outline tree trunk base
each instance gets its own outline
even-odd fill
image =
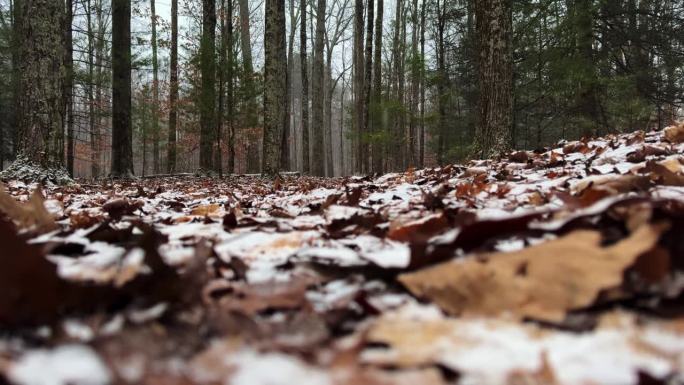
[[[63,166],[46,168],[34,162],[30,161],[24,157],[19,156],[9,167],[0,173],[0,180],[6,181],[17,180],[26,183],[40,183],[44,185],[67,185],[75,183],[67,171]]]

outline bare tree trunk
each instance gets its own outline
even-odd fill
[[[74,174],[74,139],[73,104],[73,91],[74,81],[73,58],[73,34],[72,30],[73,14],[73,0],[67,0],[65,8],[64,28],[65,40],[64,38],[65,54],[64,61],[65,73],[63,97],[64,104],[63,115],[64,123],[67,133],[67,170],[72,177]]]
[[[178,94],[178,0],[171,0],[171,43],[170,66],[169,104],[168,142],[167,161],[167,172],[172,173],[176,171],[176,142],[177,120],[178,114],[177,110]]]
[[[251,133],[257,126],[258,122],[257,109],[257,93],[255,88],[251,41],[249,4],[248,0],[238,0],[240,11],[240,30],[241,46],[244,77],[242,80],[247,93],[245,107],[245,120],[244,124],[250,131],[247,147],[247,172],[254,173],[260,171],[259,162],[259,157],[257,149],[258,145],[258,137]]]
[[[18,155],[26,160],[45,168],[63,167],[64,146],[63,139],[63,115],[64,60],[65,54],[62,29],[64,12],[64,3],[47,0],[23,0],[20,4],[21,22],[19,26],[21,35],[20,56],[21,67],[19,93]]]
[[[286,76],[287,66],[286,47],[285,4],[284,0],[266,0],[266,10],[264,84],[264,128],[263,151],[263,175],[274,175],[278,173],[280,161],[280,141],[285,120],[286,110]]]
[[[475,139],[475,155],[486,158],[504,153],[510,149],[512,140],[511,133],[513,114],[512,31],[512,17],[510,0],[482,0],[475,3],[479,58],[479,119]]]
[[[228,160],[227,169],[228,173],[234,173],[235,165],[235,145],[234,122],[233,113],[234,115],[234,58],[233,47],[234,43],[233,38],[233,12],[234,14],[233,0],[227,0],[227,5],[225,15],[225,26],[226,42],[227,56],[226,67],[227,96],[226,98],[228,115],[226,121],[228,128]]]
[[[91,120],[91,124],[93,143],[93,152],[92,156],[93,162],[91,166],[91,173],[94,178],[99,176],[101,172],[101,165],[102,159],[101,155],[102,139],[100,132],[100,124],[102,112],[103,98],[103,89],[102,85],[104,76],[103,64],[105,48],[105,33],[106,31],[102,4],[102,0],[95,0],[95,7],[97,26],[97,35],[95,39],[95,80],[94,112]]]
[[[373,132],[375,135],[372,151],[373,164],[372,171],[379,173],[383,173],[383,143],[378,139],[382,131],[383,121],[382,111],[383,113],[382,92],[382,46],[383,26],[384,0],[377,0],[377,14],[375,22],[375,40],[373,86],[373,97],[371,101]]]
[[[303,173],[308,174],[310,171],[310,156],[309,133],[309,91],[308,72],[307,49],[307,0],[301,0],[300,6],[301,10],[300,39],[300,55],[301,67],[302,89],[301,116],[302,114],[302,139]]]
[[[438,130],[438,138],[437,161],[440,166],[445,163],[446,123],[446,86],[448,82],[448,75],[446,72],[446,51],[444,38],[446,21],[445,4],[437,0],[437,11],[438,15],[437,22],[437,50],[438,72],[437,88],[438,92],[438,113],[439,117]]]
[[[95,39],[92,22],[92,15],[91,0],[87,0],[86,5],[87,30],[88,38],[88,88],[87,92],[88,104],[89,128],[91,157],[91,178],[97,178],[99,171],[97,141],[96,128],[95,103],[94,94],[95,82],[94,73]]]
[[[291,27],[288,39],[287,69],[286,82],[286,113],[281,142],[281,170],[290,170],[290,146],[292,111],[292,75],[295,33],[296,29],[294,0],[289,0],[289,11]]]
[[[203,18],[202,39],[200,48],[201,76],[202,82],[200,101],[200,168],[204,171],[214,170],[213,157],[216,123],[215,106],[216,100],[215,81],[216,70],[215,55],[215,39],[216,15],[215,0],[203,0]]]
[[[153,169],[155,174],[160,174],[160,164],[159,141],[160,143],[159,126],[160,96],[159,97],[158,61],[157,26],[155,0],[150,0],[152,34],[151,42],[152,48],[153,83],[152,127],[153,155]]]
[[[371,92],[373,64],[373,41],[374,13],[374,0],[367,0],[367,9],[366,16],[367,18],[365,50],[365,64],[363,94],[363,116],[362,129],[363,135],[367,137],[362,142],[362,172],[366,173],[370,173],[370,159],[369,142],[368,137],[370,133],[369,128],[369,109],[371,98]]]
[[[113,123],[112,134],[112,159],[111,174],[116,177],[128,177],[133,176],[131,110],[131,31],[130,27],[131,13],[131,5],[130,0],[112,0],[112,119]]]
[[[420,76],[420,105],[421,103],[420,112],[420,129],[419,152],[419,168],[423,168],[425,165],[425,104],[426,100],[425,93],[425,83],[426,79],[425,70],[425,37],[426,15],[426,2],[423,0],[421,8],[421,35],[420,39],[421,51]]]
[[[362,149],[363,145],[364,107],[364,50],[363,46],[364,38],[364,17],[363,0],[355,0],[354,27],[354,91],[355,105],[353,125],[357,143],[354,150],[356,154],[355,159],[354,171],[359,172],[363,172],[363,153]]]
[[[418,162],[418,156],[416,156],[417,132],[417,118],[419,78],[420,76],[419,67],[418,46],[418,30],[419,26],[418,19],[418,0],[413,0],[411,12],[412,35],[411,40],[411,57],[410,61],[411,81],[409,115],[409,125],[408,166],[415,167]]]
[[[323,92],[324,80],[324,43],[325,21],[326,0],[318,0],[316,12],[316,28],[314,50],[312,86],[313,86],[312,113],[313,135],[313,145],[312,174],[318,176],[325,176],[324,159],[324,96]]]
[[[219,19],[220,25],[219,63],[217,71],[218,75],[218,88],[219,86],[218,96],[216,128],[216,138],[217,150],[215,153],[215,164],[221,178],[223,176],[222,157],[222,137],[223,127],[226,116],[225,110],[226,104],[225,98],[226,80],[226,68],[227,56],[226,52],[227,46],[227,30],[226,25],[227,11],[226,0],[221,0],[220,5]]]

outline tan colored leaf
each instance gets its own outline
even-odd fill
[[[206,216],[211,215],[217,213],[220,209],[220,205],[216,204],[210,204],[206,205],[202,205],[195,208],[191,210],[191,215],[198,216]]]
[[[629,237],[609,247],[601,247],[601,233],[594,231],[576,231],[558,239],[511,253],[489,253],[465,260],[445,263],[418,272],[401,275],[399,279],[414,295],[430,299],[448,313],[455,314],[496,315],[507,311],[521,318],[525,317],[555,322],[563,321],[567,311],[592,305],[601,291],[619,286],[623,279],[623,272],[635,263],[638,257],[654,248],[665,225],[644,225]]]
[[[684,122],[675,125],[664,128],[664,135],[666,140],[671,143],[679,143],[684,142]]]
[[[39,232],[46,232],[54,230],[58,227],[52,216],[47,210],[44,205],[45,199],[40,188],[37,188],[32,194],[30,198],[27,202],[19,202],[6,192],[4,186],[0,183],[0,212],[3,212],[9,218],[14,221],[17,226],[22,229],[33,229]]]

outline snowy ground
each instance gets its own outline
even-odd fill
[[[684,127],[674,127],[662,132],[638,133],[581,142],[561,143],[558,148],[537,152],[518,152],[502,159],[367,178],[321,179],[289,176],[274,182],[249,176],[218,179],[184,177],[52,187],[36,192],[37,186],[9,180],[0,196],[0,256],[0,384],[233,384],[237,385],[320,384],[623,384],[684,383],[684,179]]]

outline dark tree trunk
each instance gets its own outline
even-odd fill
[[[64,103],[63,115],[65,128],[67,133],[67,170],[72,177],[74,174],[74,139],[73,104],[73,90],[74,82],[73,59],[73,34],[72,30],[73,14],[73,0],[67,0],[65,6],[64,31],[65,37],[64,41],[65,53],[64,61],[65,73],[63,97]]]
[[[177,110],[178,94],[178,0],[171,0],[171,42],[170,65],[169,105],[168,139],[167,160],[167,173],[173,173],[176,171],[176,144],[177,118],[178,114]]]
[[[234,43],[233,36],[233,12],[234,14],[233,0],[227,0],[225,24],[227,58],[226,65],[227,67],[226,72],[227,94],[226,98],[227,108],[227,116],[226,121],[228,132],[228,152],[227,169],[228,173],[234,173],[235,163],[235,153],[234,116],[234,56],[233,47]]]
[[[313,62],[312,91],[313,95],[312,104],[313,144],[312,174],[318,176],[325,176],[324,157],[324,96],[323,92],[324,80],[324,41],[326,0],[318,0],[316,12],[316,27]]]
[[[253,77],[254,77],[250,31],[250,13],[248,0],[238,0],[240,11],[241,47],[244,76],[242,80],[246,94],[246,98],[244,110],[245,121],[243,123],[246,128],[250,130],[247,147],[247,171],[251,173],[255,173],[260,171],[259,163],[258,138],[253,132],[258,123],[257,108],[257,93]]]
[[[353,125],[356,144],[354,149],[355,157],[354,172],[363,172],[362,156],[363,158],[362,144],[363,140],[364,106],[364,50],[363,46],[364,38],[364,13],[363,0],[355,0],[354,25],[354,62],[353,66],[354,80],[354,106]]]
[[[301,0],[300,6],[301,10],[300,39],[300,49],[302,88],[302,100],[301,104],[302,126],[302,141],[303,165],[302,169],[303,173],[307,174],[311,171],[310,164],[309,126],[309,93],[307,47],[307,0]]]
[[[444,3],[439,0],[437,0],[437,50],[438,72],[437,86],[438,110],[438,132],[437,161],[440,166],[444,164],[445,160],[446,132],[446,86],[448,82],[446,70],[446,60],[445,56],[446,52],[444,37],[445,31],[446,17],[444,7]]]
[[[286,113],[283,132],[281,142],[281,170],[290,170],[290,147],[292,111],[292,75],[295,33],[296,29],[294,0],[289,0],[289,10],[291,25],[288,43],[286,85]]]
[[[419,68],[420,59],[418,55],[418,35],[419,31],[418,12],[418,0],[413,0],[411,11],[412,37],[411,38],[411,57],[410,61],[411,81],[411,90],[409,112],[409,132],[408,155],[408,166],[415,167],[418,162],[418,157],[416,153],[417,137],[417,120],[418,98],[419,79],[420,75]]]
[[[19,95],[18,155],[44,168],[63,167],[64,146],[63,137],[63,122],[64,62],[65,54],[62,28],[65,4],[51,0],[23,0],[20,4],[21,19],[20,29],[21,33]]]
[[[112,0],[112,120],[113,124],[112,131],[112,157],[111,174],[116,177],[129,177],[133,175],[132,136],[131,117],[131,31],[130,27],[131,13],[131,5],[130,0]]]
[[[204,171],[215,170],[214,159],[214,144],[216,124],[216,113],[215,109],[216,99],[216,93],[215,86],[216,81],[215,44],[216,13],[215,0],[203,0],[203,22],[202,37],[200,51],[201,80],[200,113],[200,168]]]
[[[375,139],[373,142],[372,154],[373,164],[372,171],[378,173],[383,173],[383,144],[378,138],[382,131],[382,114],[383,110],[382,95],[382,46],[384,7],[384,0],[377,0],[377,13],[375,23],[375,42],[373,80],[373,97],[371,101],[372,131],[375,135]]]
[[[478,0],[475,5],[476,19],[476,28],[478,41],[479,97],[478,103],[479,117],[475,139],[474,155],[487,158],[504,153],[510,149],[512,140],[513,102],[512,25],[511,0]]]
[[[370,159],[369,142],[368,137],[370,133],[369,126],[369,110],[371,98],[373,63],[373,42],[374,14],[374,0],[367,0],[367,13],[366,11],[367,22],[365,40],[365,68],[364,72],[363,105],[363,116],[362,129],[363,135],[367,138],[361,142],[362,150],[362,172],[366,173],[370,173]]]
[[[420,90],[420,126],[419,153],[418,164],[419,168],[423,168],[425,165],[425,104],[426,100],[425,93],[425,83],[426,79],[425,72],[425,38],[426,16],[426,5],[423,1],[421,8],[421,24],[420,28],[421,32],[420,37],[421,54],[420,73],[420,84],[419,82]]]
[[[278,173],[280,162],[280,144],[286,112],[286,76],[287,66],[286,49],[285,0],[266,0],[265,27],[265,54],[264,77],[264,121],[263,160],[262,173],[266,175],[274,175]]]

